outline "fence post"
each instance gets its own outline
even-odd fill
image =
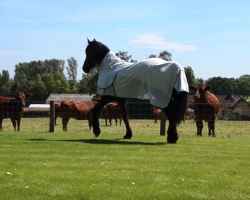
[[[162,108],[161,110],[161,114],[160,117],[161,115],[160,126],[160,135],[164,135],[163,136],[165,135],[166,125],[166,116]]]
[[[50,132],[54,132],[54,127],[55,123],[54,125],[55,115],[55,106],[54,101],[50,101]]]

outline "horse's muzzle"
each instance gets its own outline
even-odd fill
[[[82,69],[85,73],[89,73],[91,69],[90,65],[88,63],[84,62]]]

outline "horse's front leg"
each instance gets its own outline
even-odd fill
[[[120,107],[121,114],[126,127],[126,135],[122,138],[127,139],[131,139],[133,135],[132,132],[129,122],[129,118],[127,112],[126,104],[125,99],[119,99],[118,103]]]
[[[99,118],[101,111],[101,110],[104,106],[105,105],[110,102],[114,99],[114,97],[108,96],[103,96],[99,101],[94,107],[92,111],[92,120],[93,132],[95,135],[95,137],[98,137],[100,135],[101,131],[100,129]]]

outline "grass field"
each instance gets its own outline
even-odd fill
[[[162,199],[223,199],[227,200],[250,199],[250,122],[216,121],[216,138],[207,137],[207,127],[204,128],[204,134],[201,138],[195,135],[196,129],[195,124],[188,121],[178,127],[180,138],[176,144],[166,144],[166,136],[159,136],[159,123],[154,125],[153,120],[130,120],[134,135],[130,141],[121,139],[125,133],[124,123],[120,126],[103,126],[105,121],[101,120],[102,134],[97,138],[88,130],[87,121],[78,121],[71,119],[68,125],[68,132],[63,132],[60,117],[54,133],[49,133],[49,119],[22,119],[21,126],[21,132],[14,132],[9,119],[5,119],[3,125],[4,132],[0,132],[0,199],[61,199],[88,199],[92,200],[139,199],[147,200]]]

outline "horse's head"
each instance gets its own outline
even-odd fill
[[[82,68],[85,73],[89,73],[91,69],[92,69],[98,66],[101,62],[105,56],[110,50],[108,47],[100,42],[96,41],[95,39],[92,41],[91,42],[88,38],[88,45],[85,51],[86,55],[86,57]]]

